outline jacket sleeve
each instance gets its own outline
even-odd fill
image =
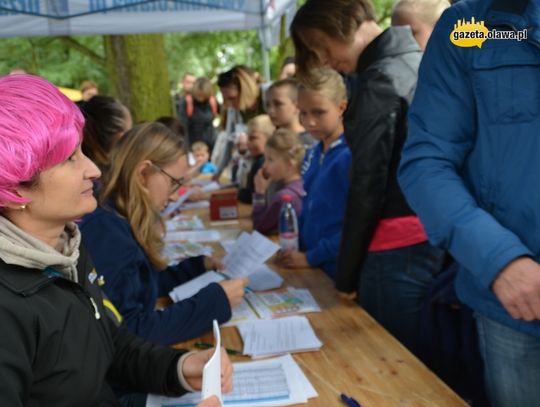
[[[329,231],[328,235],[320,239],[315,247],[305,253],[309,264],[312,266],[319,266],[326,262],[335,262],[338,255],[342,238],[343,210],[349,188],[349,180],[347,175],[351,165],[351,155],[348,149],[345,153],[341,155],[337,164],[332,170],[332,175],[330,178],[333,182],[333,195],[332,200],[336,207],[341,207],[341,210],[336,209],[331,223],[326,226],[327,230]]]
[[[177,286],[185,283],[199,276],[206,271],[204,265],[204,256],[198,256],[196,257],[188,258],[177,264],[169,267],[159,273],[159,296],[167,296],[172,289]]]
[[[114,383],[122,385],[126,390],[159,394],[170,396],[178,396],[186,392],[182,387],[178,377],[177,364],[179,359],[186,351],[164,347],[144,340],[135,336],[122,326],[118,327],[107,318],[106,319],[113,339],[115,352],[113,358],[113,362],[108,372],[108,380]]]
[[[263,205],[257,202],[266,198],[263,194],[254,194],[258,199],[254,199],[252,215],[253,227],[256,230],[262,233],[268,233],[277,227],[279,214],[281,207],[281,195],[277,192],[268,204]]]
[[[385,199],[385,191],[389,174],[389,167],[393,153],[396,121],[401,108],[399,99],[389,78],[380,72],[371,75],[368,80],[360,82],[351,107],[353,109],[347,116],[345,130],[353,158],[349,192],[347,200],[341,245],[337,263],[336,280],[336,289],[345,292],[356,291],[359,273],[367,253],[368,247],[379,219]]]
[[[252,196],[254,192],[254,179],[256,174],[263,164],[263,160],[257,159],[259,160],[254,161],[251,168],[247,178],[247,184],[245,188],[241,188],[238,193],[238,200],[244,203],[248,204],[252,204]]]
[[[420,217],[431,242],[448,249],[454,258],[474,275],[482,287],[489,288],[499,271],[512,260],[522,255],[531,255],[530,251],[513,232],[503,226],[490,214],[479,206],[460,174],[469,153],[475,145],[475,135],[477,127],[475,99],[467,57],[470,52],[478,52],[476,48],[467,49],[453,46],[447,37],[460,16],[458,7],[453,7],[444,13],[433,33],[420,67],[418,87],[409,117],[409,134],[402,155],[399,177],[401,187],[410,205]],[[478,101],[478,103],[497,103],[497,101]]]
[[[217,319],[220,323],[227,321],[231,314],[229,302],[225,293],[219,284],[214,283],[207,286],[194,296],[169,306],[162,310],[155,310],[149,307],[147,297],[149,288],[148,276],[155,272],[148,263],[141,260],[137,255],[139,248],[132,237],[125,235],[124,231],[112,223],[114,219],[102,217],[86,223],[82,228],[83,240],[91,255],[97,271],[102,273],[106,271],[106,282],[102,289],[121,314],[130,330],[141,337],[163,344],[170,344],[193,338],[211,329],[213,319]]]
[[[32,365],[36,349],[34,325],[28,316],[33,314],[28,312],[21,301],[19,307],[12,306],[14,304],[4,305],[0,300],[0,319],[2,327],[2,332],[0,335],[0,405],[17,407],[20,406],[25,406],[28,401],[32,381],[33,371]]]

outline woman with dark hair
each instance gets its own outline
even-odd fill
[[[104,96],[98,95],[85,102],[79,103],[79,107],[84,115],[85,119],[84,135],[82,147],[84,153],[102,170],[106,169],[109,164],[109,153],[116,142],[121,138],[124,133],[132,127],[132,120],[130,112],[125,106],[115,99],[109,96]]]
[[[302,81],[311,82],[313,68],[327,66],[346,74],[356,73],[357,77],[350,103],[344,117],[345,137],[352,153],[350,184],[336,274],[336,287],[346,298],[354,298],[358,292],[360,305],[413,352],[418,354],[418,340],[421,309],[430,284],[442,269],[443,251],[430,245],[422,224],[408,204],[397,182],[397,171],[402,147],[406,137],[407,113],[416,85],[418,69],[422,53],[412,34],[410,27],[391,27],[383,31],[377,23],[374,8],[370,0],[333,0],[330,8],[327,0],[307,0],[294,17],[291,32],[296,52],[297,74]]]
[[[226,72],[222,73],[218,76],[218,85],[223,96],[225,109],[223,109],[222,120],[222,132],[219,134],[215,144],[215,151],[212,156],[212,160],[218,167],[213,179],[218,179],[222,172],[229,163],[231,159],[234,145],[239,135],[246,132],[245,123],[251,119],[264,112],[261,89],[252,70],[244,66],[238,65]]]

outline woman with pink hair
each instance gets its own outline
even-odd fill
[[[161,347],[144,341],[132,335],[110,316],[110,303],[102,296],[90,258],[80,243],[80,233],[74,221],[97,208],[92,191],[92,182],[100,176],[100,171],[81,151],[82,131],[84,120],[77,107],[48,82],[38,77],[27,75],[0,77],[0,172],[0,320],[3,326],[0,341],[0,406],[36,405],[71,406],[120,405],[108,383],[133,391],[178,395],[201,387],[202,368],[211,355],[211,351],[193,353]],[[222,351],[222,388],[229,391],[232,383],[232,366]],[[204,406],[216,405],[217,400],[206,400]]]

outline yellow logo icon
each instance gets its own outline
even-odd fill
[[[460,20],[454,25],[454,29],[450,35],[450,39],[453,44],[460,47],[475,47],[481,48],[483,43],[488,39],[489,33],[489,29],[485,26],[483,21],[476,22],[473,16],[470,22],[464,19]]]

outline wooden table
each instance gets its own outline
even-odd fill
[[[318,337],[324,344],[320,351],[294,354],[294,358],[303,370],[320,396],[310,400],[308,405],[325,407],[345,405],[339,400],[339,393],[345,393],[359,401],[362,407],[417,406],[431,407],[440,406],[468,406],[455,393],[362,309],[355,302],[338,299],[332,281],[319,269],[289,270],[270,265],[282,275],[287,285],[299,288],[308,288],[322,309],[321,313],[306,314]],[[236,229],[251,230],[251,206],[240,204],[240,221],[237,225],[217,226],[208,224],[208,210],[192,210],[200,216],[210,229],[229,230],[229,234]],[[235,327],[224,327],[222,331],[222,345],[235,349],[242,349],[242,341]],[[178,347],[191,349],[195,340],[179,343]],[[196,340],[213,342],[213,335],[209,333]],[[217,255],[223,254],[223,250],[219,244],[214,247]],[[246,361],[248,357],[234,356],[233,361]]]

